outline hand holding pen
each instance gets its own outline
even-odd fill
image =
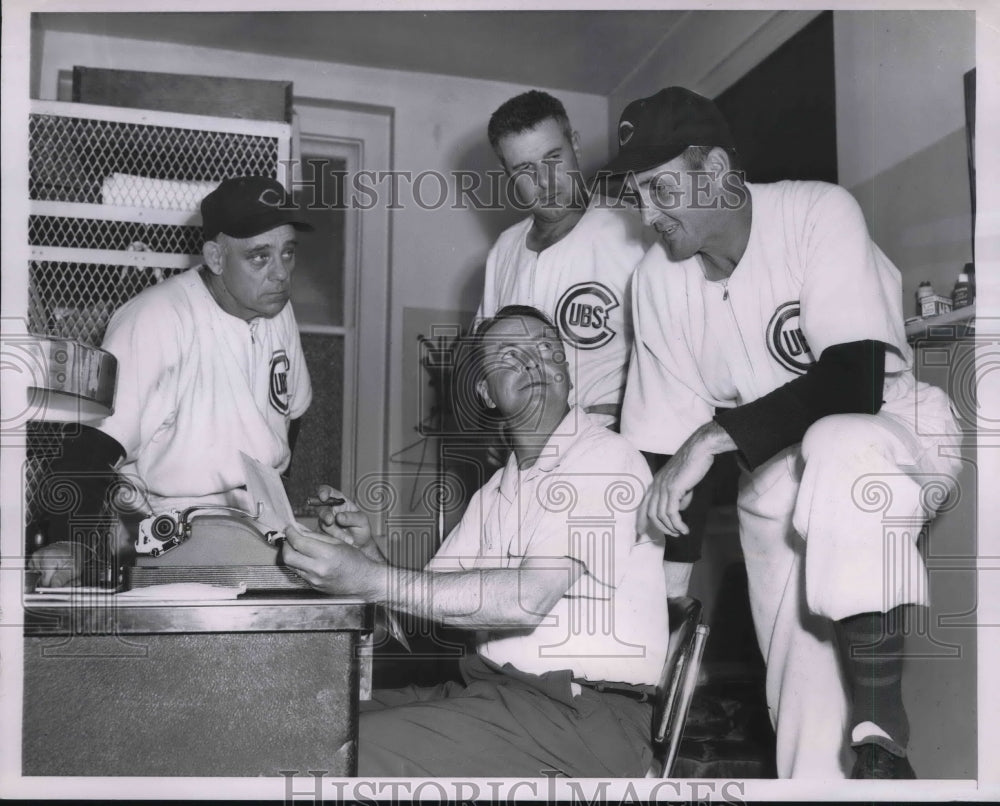
[[[307,504],[315,509],[321,531],[325,534],[362,549],[372,540],[371,528],[367,516],[340,491],[329,485],[321,485],[317,488],[316,496],[308,499]]]

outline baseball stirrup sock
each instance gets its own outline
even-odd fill
[[[886,613],[870,612],[849,617],[839,621],[846,641],[846,660],[853,692],[852,727],[867,722],[874,723],[891,737],[892,742],[878,736],[876,742],[897,755],[904,755],[909,736],[909,724],[902,701],[903,633],[903,605]]]

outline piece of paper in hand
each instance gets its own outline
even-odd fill
[[[278,472],[272,467],[264,464],[241,452],[247,489],[253,507],[260,503],[261,510],[258,526],[264,531],[275,531],[284,532],[287,526],[295,522],[291,506]]]

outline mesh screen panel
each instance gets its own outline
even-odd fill
[[[183,270],[167,268],[149,268],[64,262],[32,261],[29,265],[29,330],[35,333],[68,338],[99,346],[111,315],[123,303],[145,288]]]
[[[88,249],[126,250],[130,248],[163,253],[184,254],[200,254],[203,240],[201,228],[197,226],[181,226],[100,219],[74,218],[61,216],[33,215],[29,219],[29,243],[34,246],[46,246]]]
[[[104,184],[115,175],[126,175],[131,181],[117,183],[115,204],[122,206],[196,211],[205,190],[198,183],[217,182],[230,177],[252,174],[277,177],[278,139],[272,136],[227,133],[125,122],[39,114],[32,114],[29,123],[29,199],[101,204]]]

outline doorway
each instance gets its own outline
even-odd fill
[[[313,396],[310,408],[303,417],[294,452],[294,461],[288,484],[289,498],[297,516],[312,514],[304,503],[321,481],[341,489],[344,424],[344,375],[350,368],[345,366],[345,343],[347,332],[344,313],[350,302],[345,295],[345,269],[347,249],[356,250],[356,243],[346,241],[346,209],[339,188],[346,173],[346,159],[331,155],[322,141],[307,140],[301,154],[303,178],[313,178],[316,182],[293,187],[293,196],[300,217],[314,227],[312,232],[300,238],[297,248],[295,278],[292,288],[292,302],[298,323],[304,355],[312,383]]]
[[[301,251],[297,266],[295,308],[313,384],[313,403],[303,420],[293,464],[290,493],[293,506],[299,507],[320,480],[332,483],[354,499],[366,478],[381,478],[386,468],[385,449],[388,424],[389,310],[389,212],[385,205],[364,207],[354,204],[347,190],[351,178],[363,171],[385,171],[391,169],[391,109],[347,105],[322,99],[294,98],[298,148],[292,165],[291,188],[304,213],[317,230],[306,239],[313,243]]]

